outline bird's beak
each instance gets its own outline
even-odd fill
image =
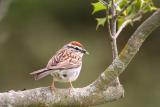
[[[83,48],[82,53],[89,55],[89,53],[85,48],[84,50]]]
[[[89,52],[87,51],[85,51],[85,54],[89,55]]]

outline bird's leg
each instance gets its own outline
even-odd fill
[[[54,93],[56,92],[56,88],[54,82],[54,81],[53,79],[51,86],[51,92]]]
[[[69,81],[70,86],[69,90],[69,94],[71,94],[71,89],[75,89],[74,88],[71,81]]]
[[[70,84],[70,88],[74,89],[72,88],[74,88],[71,81],[69,82]]]

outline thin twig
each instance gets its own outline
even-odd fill
[[[117,38],[118,37],[120,33],[123,29],[124,28],[132,21],[130,20],[126,20],[120,27],[117,32],[115,36]]]
[[[107,7],[108,7],[109,4],[110,3],[103,0],[99,0],[100,3]]]
[[[118,30],[115,36],[115,38],[119,38],[118,37],[124,28],[131,22],[139,21],[142,17],[143,11],[141,10],[139,10],[135,15],[129,16],[125,18],[127,20],[124,22],[123,23]]]
[[[111,8],[110,9],[112,18],[111,21],[111,26],[112,40],[111,41],[112,49],[113,61],[117,56],[118,58],[118,52],[116,40],[115,36],[116,32],[117,24],[117,19],[114,18],[114,17],[116,14],[116,8],[114,7],[115,3],[114,0],[112,0],[111,4]]]
[[[121,25],[121,27],[118,29],[117,33],[115,34],[115,38],[117,38],[125,27],[126,27],[130,22],[134,22],[137,21],[141,19],[143,13],[144,14],[143,9],[145,9],[146,7],[149,6],[149,4],[147,4],[140,10],[134,15],[126,17],[126,21]],[[126,6],[128,6],[131,5],[133,3],[133,1],[131,1]],[[122,11],[121,12],[123,13]],[[120,16],[118,15],[118,16]],[[123,9],[122,9],[123,10]],[[124,10],[125,10],[125,9]]]
[[[109,15],[109,10],[110,10],[108,6],[109,4],[110,3],[103,0],[99,0],[99,2],[105,6],[106,6],[106,15],[108,26],[108,30],[111,41],[112,39],[113,35],[112,37],[111,27]]]
[[[112,37],[111,27],[109,15],[109,8],[107,6],[106,14],[108,26],[108,30],[111,41],[112,39],[113,35]]]
[[[123,12],[136,0],[130,0],[129,3],[128,3],[123,7],[121,11],[114,16],[116,18],[122,14],[123,14]]]
[[[111,8],[110,9],[112,18],[111,21],[111,30],[112,36],[111,40],[112,38],[111,42],[112,50],[112,55],[114,57],[112,57],[114,61],[117,57],[118,59],[118,52],[117,43],[117,39],[115,37],[116,32],[117,28],[116,30],[117,26],[117,19],[113,17],[117,14],[116,13],[115,1],[113,0],[111,2]],[[115,81],[116,84],[120,85],[119,77],[117,76],[116,80]]]
[[[109,35],[112,41],[113,37],[111,31],[111,27],[109,26],[111,26],[109,18],[107,19],[108,23],[108,29]]]
[[[130,23],[133,22],[137,21],[141,19],[141,16],[138,17],[133,19],[129,19],[124,22],[123,23],[118,30],[115,36],[115,38],[117,38],[125,27]]]

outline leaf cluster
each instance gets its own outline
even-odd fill
[[[116,11],[116,16],[111,16],[110,12],[109,11],[111,7],[112,3],[111,5],[111,0],[103,1],[105,0],[100,0],[91,4],[93,7],[92,15],[93,15],[102,11],[106,11],[105,17],[100,17],[96,18],[97,22],[97,26],[96,29],[100,28],[98,27],[100,26],[104,26],[108,19],[113,18],[117,18],[118,25],[118,29],[126,22],[124,21],[128,21],[129,19],[130,24],[133,24],[134,21],[138,21],[135,19],[139,19],[138,20],[142,17],[142,14],[153,11],[157,9],[154,5],[152,1],[153,0],[114,0],[115,4],[114,3],[114,7]]]

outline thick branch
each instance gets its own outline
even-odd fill
[[[145,40],[152,32],[153,31],[158,27],[160,26],[160,9],[158,9],[155,13],[141,24],[130,38],[128,41],[128,42],[125,46],[121,52],[119,56],[122,62],[124,62],[125,66],[127,66],[132,59],[139,50],[142,44]]]
[[[44,107],[49,106],[49,107],[53,106],[53,107],[57,106],[80,107],[78,106],[84,107],[88,107],[88,106],[101,104],[112,101],[116,100],[122,97],[124,92],[122,86],[114,85],[107,86],[103,80],[102,78],[98,78],[95,82],[86,87],[82,88],[77,88],[71,91],[71,93],[69,96],[69,90],[67,89],[57,89],[56,93],[54,94],[52,94],[50,88],[48,87],[43,87],[29,90],[23,91],[16,91],[18,92],[13,91],[2,93],[0,93],[0,107],[20,107],[33,106]]]
[[[13,91],[2,93],[0,93],[0,106],[10,106],[14,107],[18,106],[22,107],[23,106],[36,106],[34,105],[41,106],[57,106],[55,105],[62,106],[80,106],[84,107],[87,106],[91,106],[101,104],[109,101],[113,101],[118,99],[122,97],[124,92],[124,91],[121,85],[113,84],[115,79],[123,72],[129,63],[136,54],[144,41],[149,35],[154,30],[158,27],[160,26],[160,9],[159,9],[139,27],[131,37],[120,54],[119,57],[121,58],[116,58],[112,63],[100,76],[96,81],[86,87],[82,88],[77,88],[71,92],[73,94],[69,95],[68,94],[68,89],[58,89],[55,94],[51,94],[50,88],[46,87],[39,88],[23,91],[19,91],[15,92]]]
[[[123,72],[132,59],[136,54],[139,50],[141,46],[146,39],[152,32],[153,31],[158,27],[160,26],[160,9],[158,9],[155,13],[141,24],[130,38],[125,46],[121,52],[119,56],[119,59],[115,59],[111,65],[106,69],[104,73],[105,73],[105,78],[106,76],[109,83],[111,79],[112,80],[113,80]]]

